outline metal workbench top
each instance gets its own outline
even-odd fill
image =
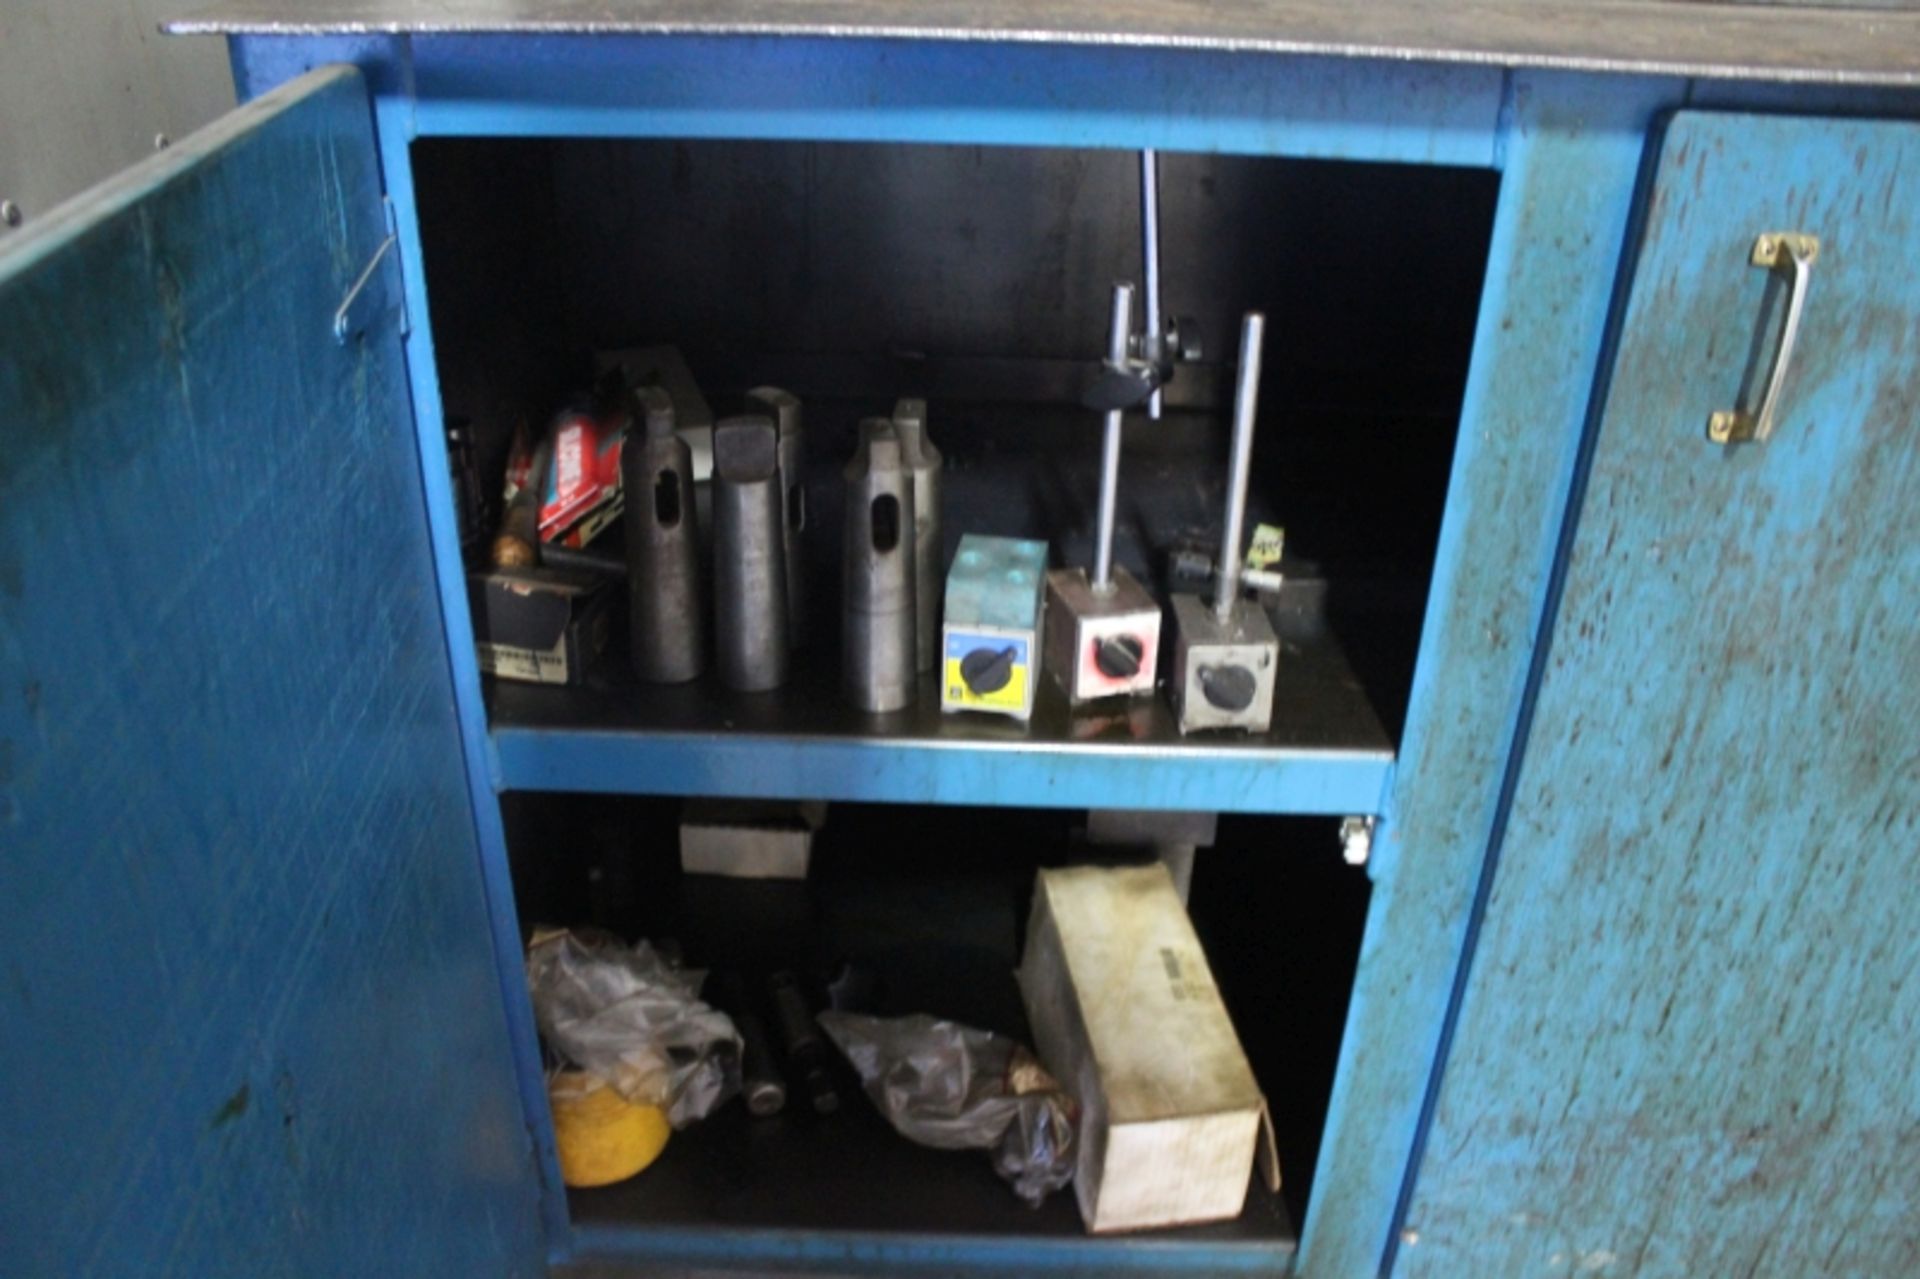
[[[1920,0],[1879,0],[1848,7],[1685,0],[223,0],[210,8],[164,27],[176,34],[447,33],[749,35],[964,40],[1192,48],[1835,83],[1920,85]]]

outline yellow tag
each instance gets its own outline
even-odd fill
[[[1266,569],[1277,565],[1282,558],[1285,535],[1284,528],[1266,524],[1259,524],[1255,528],[1245,562],[1247,567],[1255,569]]]
[[[1008,681],[1001,688],[985,694],[975,693],[962,678],[960,660],[951,658],[946,662],[946,701],[949,706],[972,709],[989,709],[1019,713],[1024,710],[1028,673],[1026,665],[1013,665]]]
[[[1032,652],[1029,639],[1024,636],[948,629],[945,633],[945,660],[943,664],[943,709],[984,710],[1024,717],[1028,712]],[[968,661],[998,655],[1004,663],[997,669],[1003,680],[985,691],[978,691],[968,682],[964,668]]]

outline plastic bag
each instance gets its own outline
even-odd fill
[[[571,1064],[599,1076],[631,1102],[662,1107],[676,1130],[702,1117],[738,1091],[741,1040],[730,1018],[697,998],[704,973],[673,966],[642,940],[629,948],[615,939],[597,940],[559,931],[536,935],[528,950],[528,977],[536,1021],[548,1044]]]
[[[828,1010],[817,1017],[821,1026],[850,1061],[874,1104],[900,1134],[920,1144],[943,1149],[989,1149],[996,1170],[1031,1207],[1071,1180],[1074,1162],[1074,1103],[1026,1048],[1004,1037],[924,1015],[888,1019]]]

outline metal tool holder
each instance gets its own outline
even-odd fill
[[[914,520],[916,671],[931,671],[938,665],[940,642],[940,584],[942,580],[942,456],[927,434],[927,401],[917,398],[901,398],[894,406],[892,419],[914,490]]]
[[[777,436],[777,454],[782,510],[782,544],[785,569],[789,642],[793,648],[801,647],[805,640],[809,604],[804,561],[804,532],[808,516],[804,476],[805,438],[801,400],[793,394],[777,387],[761,386],[746,392],[747,413],[765,416],[774,422]]]
[[[1090,577],[1084,569],[1057,570],[1048,574],[1045,619],[1047,665],[1074,704],[1112,696],[1152,692],[1158,657],[1161,611],[1155,599],[1129,572],[1113,563],[1113,546],[1127,381],[1137,375],[1130,355],[1134,288],[1124,281],[1113,288],[1108,349],[1102,383],[1093,397],[1105,410],[1094,566]],[[1151,388],[1140,384],[1132,403],[1140,402]],[[1102,386],[1116,393],[1102,400]]]
[[[1031,719],[1043,632],[1043,588],[1048,550],[1045,542],[970,534],[962,536],[946,585],[942,645],[942,711],[985,711],[1024,720]]]
[[[1261,604],[1241,598],[1241,551],[1262,358],[1264,316],[1256,312],[1244,317],[1235,401],[1222,542],[1210,602],[1193,595],[1176,595],[1172,599],[1175,631],[1172,700],[1180,732],[1230,728],[1263,733],[1270,727],[1279,641]]]
[[[766,691],[785,684],[789,669],[789,642],[782,502],[777,451],[777,430],[771,418],[742,415],[715,424],[713,473],[715,637],[719,672],[725,686],[738,691]]]
[[[846,485],[843,554],[843,687],[853,706],[872,713],[901,710],[915,700],[916,683],[914,487],[893,422],[872,417],[861,423],[859,444],[844,473]]]
[[[626,442],[621,460],[626,501],[625,523],[630,599],[630,658],[637,677],[651,683],[681,683],[697,678],[705,668],[707,621],[701,570],[690,447],[676,435],[672,397],[661,387],[648,386],[634,390],[634,404],[643,421]]]

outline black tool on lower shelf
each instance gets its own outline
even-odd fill
[[[768,990],[775,1023],[781,1036],[789,1082],[808,1097],[813,1110],[820,1115],[832,1114],[839,1109],[840,1098],[832,1079],[831,1050],[815,1021],[811,1004],[792,970],[774,972],[768,979]]]
[[[748,984],[734,971],[714,973],[709,983],[713,1002],[730,1017],[742,1041],[741,1062],[741,1092],[749,1113],[759,1117],[772,1117],[784,1109],[787,1097],[787,1085],[774,1060],[769,1029],[760,1015]]]

